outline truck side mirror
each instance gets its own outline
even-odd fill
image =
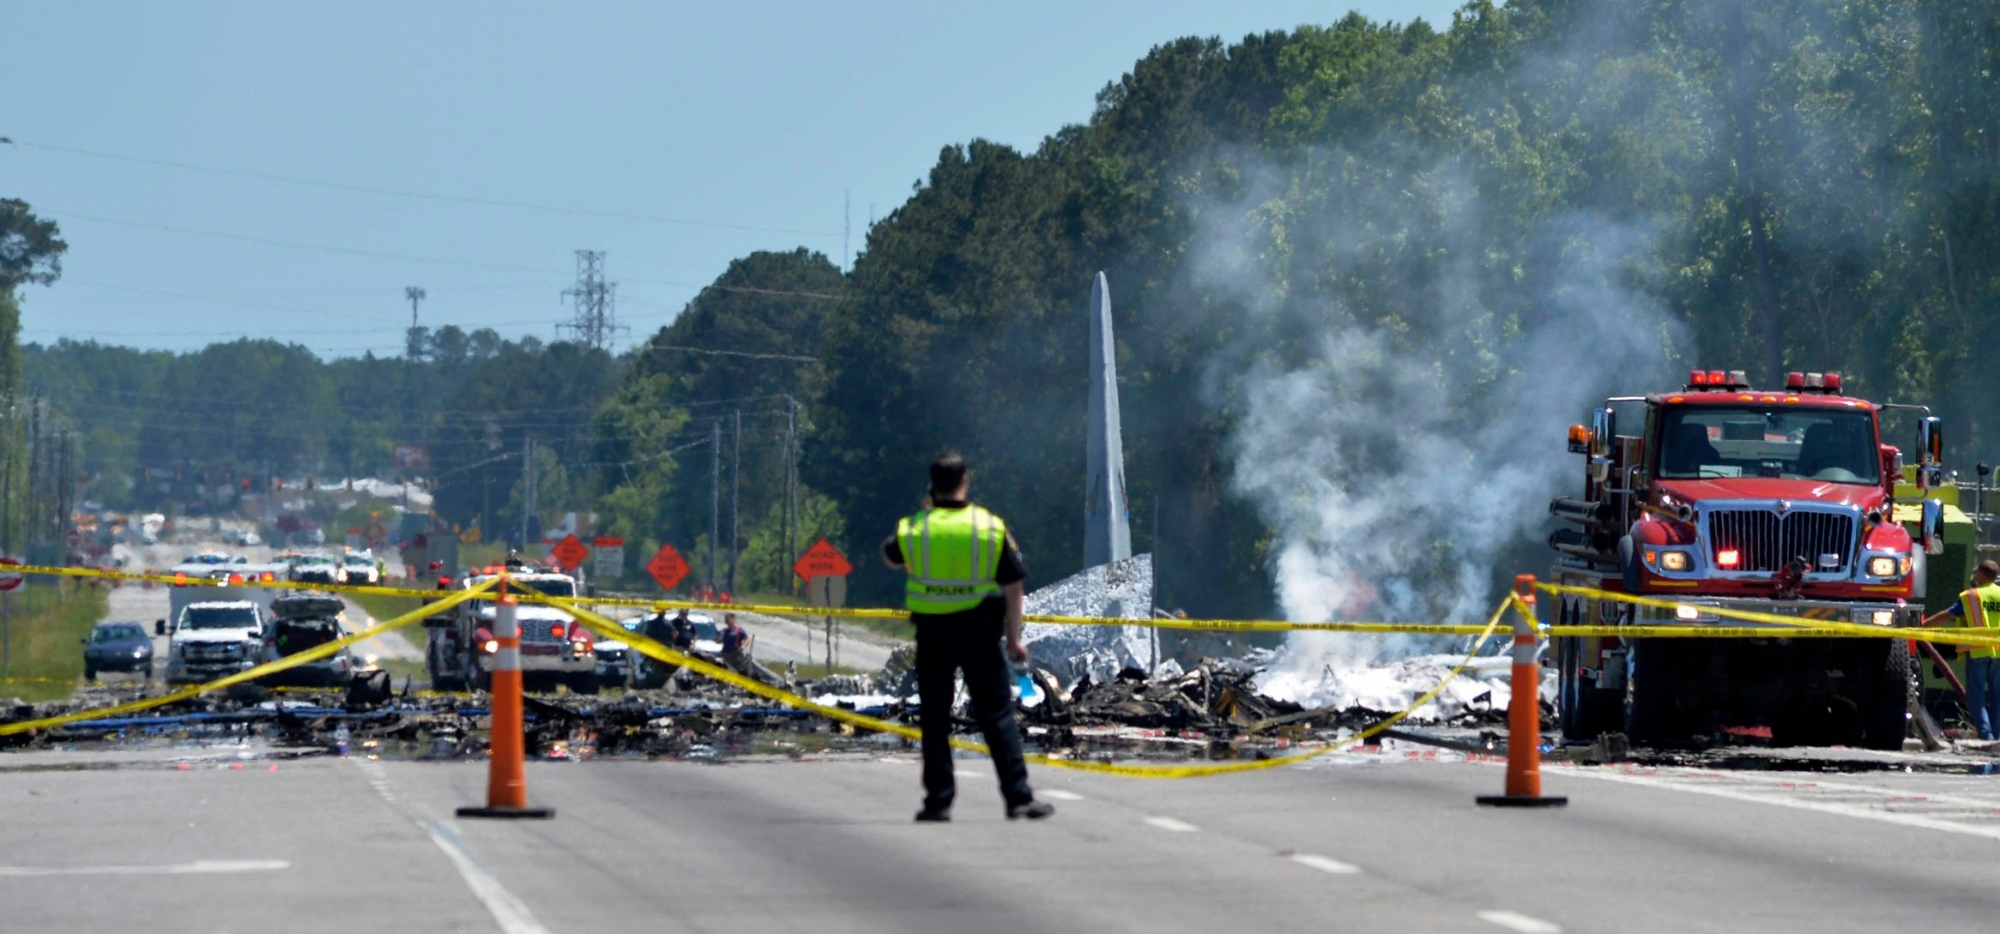
[[[1588,440],[1588,472],[1593,481],[1603,483],[1609,479],[1611,464],[1611,454],[1616,431],[1615,414],[1611,408],[1593,409]]]
[[[156,620],[155,629],[155,634],[162,636],[167,635],[167,624],[164,619]]]
[[[1592,414],[1589,441],[1589,456],[1594,459],[1609,459],[1616,432],[1615,413],[1610,407],[1595,409]]]
[[[1944,507],[1941,499],[1931,498],[1923,501],[1920,527],[1922,548],[1927,555],[1942,555],[1945,550],[1944,527]]]
[[[1919,422],[1917,444],[1920,460],[1920,466],[1917,472],[1917,484],[1920,490],[1928,490],[1941,485],[1942,473],[1942,419],[1934,416],[1926,416]]]

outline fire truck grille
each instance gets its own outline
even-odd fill
[[[1769,509],[1714,510],[1708,514],[1709,557],[1716,568],[1732,571],[1776,572],[1794,558],[1803,560],[1811,572],[1847,572],[1854,539],[1854,518],[1851,514],[1794,510],[1782,516]],[[1728,566],[1721,559],[1724,552],[1736,551],[1737,563]],[[1829,567],[1820,563],[1823,555],[1836,555],[1838,563]]]

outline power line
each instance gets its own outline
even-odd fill
[[[645,350],[659,350],[674,351],[708,355],[725,356],[756,359],[767,359],[819,363],[819,358],[812,356],[772,353],[762,353],[726,350],[652,344],[647,344]]]
[[[507,265],[470,260],[440,258],[320,244],[302,243],[263,237],[149,222],[110,218],[60,210],[38,209],[38,214],[67,219],[198,237],[308,251],[322,252],[366,258],[466,267],[491,271],[540,275],[569,275],[568,271],[539,267]],[[830,293],[734,286],[711,283],[701,284],[659,279],[630,279],[631,283],[656,285],[700,291],[709,290],[810,298],[824,300],[840,300],[842,296]]]
[[[761,233],[775,233],[831,239],[844,238],[844,234],[824,231],[759,226],[685,218],[558,206],[522,201],[373,187],[305,178],[251,170],[224,168],[146,157],[117,154],[14,140],[13,144],[20,148],[176,169],[207,174],[251,178],[267,181],[333,190],[430,201],[513,208],[577,216],[585,216]]]

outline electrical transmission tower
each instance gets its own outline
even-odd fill
[[[575,307],[575,316],[570,323],[557,325],[559,333],[566,330],[580,343],[595,349],[610,350],[618,332],[628,330],[615,322],[615,297],[616,283],[607,283],[603,277],[604,251],[580,250],[576,252],[577,264],[577,282],[572,288],[564,290],[563,295]]]

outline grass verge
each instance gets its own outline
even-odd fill
[[[0,596],[4,600],[8,650],[6,664],[0,666],[0,695],[19,697],[29,701],[53,700],[69,697],[81,679],[83,668],[83,646],[79,643],[108,612],[108,592],[100,587],[36,583]],[[59,595],[58,587],[67,588]]]
[[[889,637],[897,642],[909,642],[914,640],[914,628],[907,620],[868,618],[840,618],[837,623],[842,632],[861,629]],[[757,605],[798,607],[800,616],[810,617],[812,608],[804,601],[792,595],[775,593],[750,593],[739,598],[739,602]],[[823,629],[823,618],[811,618],[804,620],[817,631]]]

